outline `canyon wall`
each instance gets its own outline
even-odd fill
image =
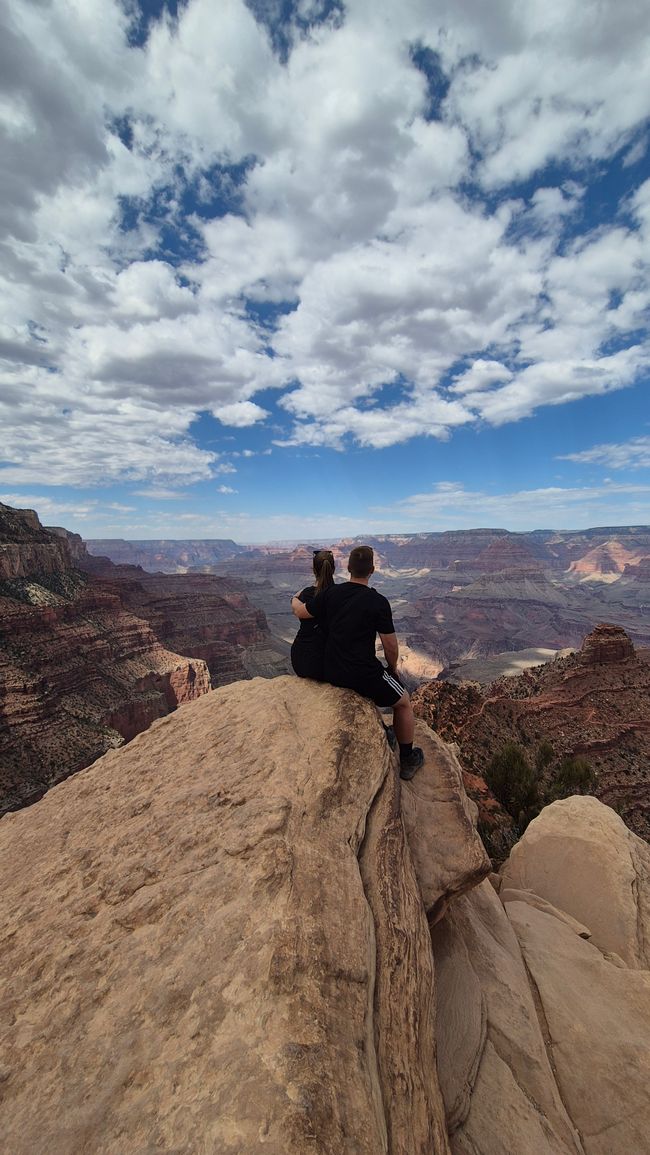
[[[528,670],[518,676],[501,678],[486,686],[432,682],[419,688],[413,696],[414,711],[447,740],[458,743],[464,767],[473,778],[467,781],[468,790],[479,803],[486,822],[502,821],[503,814],[490,796],[483,779],[490,761],[509,741],[520,745],[533,763],[542,742],[551,743],[554,764],[579,755],[587,759],[596,775],[595,796],[617,809],[629,827],[650,842],[650,717],[647,704],[650,693],[650,664],[637,654],[628,635],[618,626],[602,623],[586,636],[579,651]]]
[[[32,802],[55,783],[86,766],[110,748],[128,741],[158,718],[211,688],[206,663],[171,652],[161,644],[145,621],[126,610],[119,597],[70,568],[33,572],[30,567],[47,555],[34,555],[30,548],[21,558],[20,575],[0,582],[0,813]]]

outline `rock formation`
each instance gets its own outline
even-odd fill
[[[115,567],[106,559],[90,558],[80,537],[63,529],[45,530],[33,511],[19,511],[0,505],[0,668],[0,813],[38,798],[49,786],[90,763],[108,749],[126,741],[177,706],[206,692],[212,683],[219,684],[260,673],[271,676],[287,669],[287,658],[272,641],[264,616],[252,606],[235,582],[212,577],[148,575],[134,567]]]
[[[613,624],[601,623],[584,640],[579,657],[582,663],[589,666],[604,664],[616,664],[635,658],[635,651],[631,640],[622,628]]]
[[[642,1150],[650,1123],[646,1084],[650,1073],[648,972],[631,947],[632,901],[626,862],[635,862],[637,924],[648,932],[648,849],[593,798],[555,804],[533,823],[496,886],[484,880],[490,865],[476,836],[455,753],[418,723],[427,763],[411,783],[401,784],[374,707],[349,691],[281,678],[233,684],[189,704],[50,792],[35,806],[0,820],[1,974],[6,1011],[0,1033],[5,1145],[14,1155],[211,1150],[222,1155],[383,1155],[623,1155]],[[626,921],[611,943],[599,939],[609,902],[626,904]],[[559,858],[567,862],[561,896],[544,863]],[[604,906],[590,901],[583,879],[595,870]]]
[[[556,761],[580,755],[588,760],[597,774],[596,796],[616,807],[632,830],[650,842],[650,721],[647,704],[650,687],[650,665],[638,657],[628,635],[618,626],[603,623],[587,635],[579,652],[485,686],[434,682],[419,688],[414,695],[414,708],[445,740],[458,742],[464,767],[474,778],[465,784],[481,808],[481,817],[489,824],[494,822],[495,808],[482,778],[489,763],[508,741],[518,743],[533,759],[542,741],[552,745]]]
[[[172,573],[185,572],[190,568],[205,565],[211,565],[226,558],[245,552],[245,548],[229,539],[163,540],[89,539],[86,543],[90,555],[110,558],[114,563],[140,566],[147,571]]]

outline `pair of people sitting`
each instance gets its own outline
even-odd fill
[[[297,675],[351,689],[375,702],[379,707],[393,707],[393,727],[400,749],[400,774],[403,779],[411,779],[424,761],[422,749],[413,746],[414,717],[409,695],[395,674],[399,653],[390,604],[386,598],[368,584],[374,570],[374,554],[371,547],[363,545],[352,548],[348,562],[349,582],[334,584],[335,561],[331,550],[314,551],[313,566],[316,582],[292,597],[292,611],[302,622],[291,650],[292,665]],[[375,647],[378,633],[388,668],[376,658]]]

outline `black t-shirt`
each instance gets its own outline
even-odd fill
[[[325,635],[315,620],[301,620],[295,640],[301,642],[312,641],[315,637]],[[301,602],[306,603],[308,599],[312,599],[316,593],[316,589],[315,585],[311,585],[302,590],[296,595]]]
[[[325,652],[325,679],[339,685],[354,687],[382,672],[383,667],[375,655],[376,634],[394,634],[391,606],[387,599],[374,588],[355,582],[347,582],[330,588],[305,601],[307,610],[327,632]]]

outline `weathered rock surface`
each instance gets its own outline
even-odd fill
[[[488,881],[452,903],[445,919],[432,929],[437,992],[438,1069],[446,1108],[453,1155],[561,1155],[620,1155],[647,1150],[650,1116],[647,1088],[650,1072],[650,974],[629,931],[635,913],[644,939],[650,895],[650,878],[646,869],[647,847],[609,810],[595,799],[580,797],[551,805],[531,824],[503,871],[499,895]],[[637,866],[636,899],[631,901],[624,865],[632,859]],[[522,859],[530,866],[525,879],[538,890],[512,889],[512,878],[523,874]],[[625,908],[624,918],[617,922],[617,903]],[[611,944],[628,954],[629,966]],[[608,933],[607,919],[614,921],[614,932]],[[591,915],[591,926],[584,926],[584,915]]]
[[[616,953],[629,967],[650,968],[650,848],[630,831],[614,811],[591,797],[571,797],[548,806],[529,826],[502,869],[503,888],[510,887],[531,891],[572,916],[591,931],[592,941],[601,951]]]
[[[489,865],[477,842],[453,750],[418,724],[427,763],[412,782],[401,784],[374,707],[349,691],[281,678],[239,683],[202,696],[51,791],[35,806],[0,820],[0,977],[5,1015],[0,1022],[0,1085],[4,1106],[3,1141],[12,1155],[147,1155],[156,1151],[241,1155],[625,1155],[645,1151],[650,1125],[650,977],[641,954],[650,896],[646,846],[596,800],[584,797],[554,804],[532,823],[495,886],[483,878]],[[607,939],[595,896],[608,917],[613,903],[625,907],[614,936]],[[638,942],[632,942],[629,861],[635,863]]]
[[[505,1151],[525,1155],[556,1155],[582,1151],[561,1098],[537,1016],[535,1002],[517,940],[498,896],[488,881],[453,904],[446,919],[432,930],[438,994],[437,1035],[439,1072],[454,1155],[502,1155]]]
[[[585,665],[609,664],[622,662],[635,657],[634,647],[629,637],[621,627],[607,623],[601,623],[586,637],[581,648],[580,659]]]
[[[0,1041],[5,1143],[13,1155],[174,1151],[288,1155],[308,1152],[413,1155],[448,1152],[443,1108],[435,1073],[434,978],[427,923],[399,813],[395,767],[374,707],[352,693],[283,678],[240,683],[204,696],[53,790],[35,807],[5,817],[0,824],[5,1024]]]
[[[60,572],[70,568],[71,560],[67,544],[52,537],[42,526],[35,512],[31,510],[17,510],[0,503],[0,582],[29,576],[37,572],[51,574]]]

